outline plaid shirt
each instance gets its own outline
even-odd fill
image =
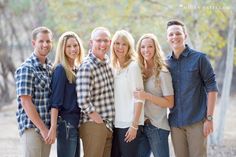
[[[18,124],[19,134],[22,135],[25,129],[30,128],[36,128],[37,133],[39,131],[36,127],[31,121],[28,117],[22,106],[20,98],[20,96],[24,95],[28,95],[32,97],[32,101],[35,106],[38,113],[41,118],[45,124],[45,125],[49,126],[50,122],[50,108],[49,104],[50,88],[51,75],[52,71],[52,67],[48,60],[46,58],[46,64],[42,65],[38,59],[35,55],[36,54],[32,54],[15,72],[16,86],[17,100],[18,106],[16,114]]]
[[[78,103],[79,107],[80,107],[82,112],[81,123],[86,123],[84,122],[93,121],[89,118],[88,114],[93,112],[96,111],[102,118],[106,124],[107,128],[108,128],[112,131],[115,112],[114,105],[114,80],[112,70],[108,64],[109,60],[107,59],[103,62],[101,61],[97,58],[90,52],[88,56],[79,67],[79,71],[77,73],[77,78],[76,82],[77,86],[76,91],[77,89]]]

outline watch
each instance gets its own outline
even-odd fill
[[[213,116],[212,115],[208,115],[206,118],[206,120],[211,121],[213,120]]]

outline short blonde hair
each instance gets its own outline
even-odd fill
[[[135,54],[135,44],[134,39],[130,33],[128,31],[124,30],[119,30],[118,32],[117,30],[112,39],[111,46],[111,63],[113,68],[123,68],[127,67],[132,60],[134,60]],[[114,47],[115,43],[118,38],[122,38],[127,44],[128,46],[128,51],[126,55],[126,60],[123,66],[124,67],[121,67],[118,61],[118,59],[115,53]]]
[[[61,64],[64,68],[66,72],[67,77],[70,83],[75,82],[75,72],[72,70],[71,69],[67,60],[67,58],[65,54],[66,45],[66,41],[67,43],[68,39],[73,38],[78,42],[79,48],[79,52],[75,60],[75,66],[79,66],[81,63],[84,56],[84,50],[83,45],[81,40],[76,33],[69,31],[64,33],[60,36],[60,37],[58,42],[56,51],[56,55],[53,67],[55,68],[58,64]]]
[[[92,31],[91,35],[91,39],[92,41],[95,37],[97,31],[103,31],[107,33],[105,34],[107,34],[109,38],[111,38],[111,34],[109,30],[105,27],[97,27]]]

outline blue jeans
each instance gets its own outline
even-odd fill
[[[142,131],[143,136],[140,137],[142,137],[139,148],[139,157],[150,157],[151,151],[153,152],[154,157],[169,157],[169,148],[168,141],[169,131],[162,129],[156,127],[151,124],[146,124],[143,128],[143,133]]]
[[[78,128],[72,125],[64,120],[60,118],[58,120],[57,137],[57,156],[60,157],[80,157],[80,142]]]
[[[111,157],[137,157],[139,152],[136,150],[138,150],[141,136],[140,126],[138,130],[137,129],[137,134],[135,139],[132,141],[128,143],[124,141],[126,132],[127,132],[129,128],[115,128],[113,132],[113,139],[112,144]]]

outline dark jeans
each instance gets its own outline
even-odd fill
[[[138,155],[138,149],[140,141],[141,135],[140,127],[139,127],[136,138],[132,141],[128,143],[124,141],[126,132],[127,132],[129,128],[115,128],[113,134],[112,149],[111,153],[111,157],[137,157]]]
[[[65,121],[60,118],[58,119],[57,138],[57,156],[60,157],[80,157],[80,140],[79,135],[78,128]]]
[[[150,156],[152,150],[154,157],[169,157],[169,148],[168,141],[169,131],[167,130],[161,129],[156,127],[151,124],[147,124],[143,127],[143,131],[142,133],[143,135],[140,141],[139,152],[139,157],[150,157]]]

